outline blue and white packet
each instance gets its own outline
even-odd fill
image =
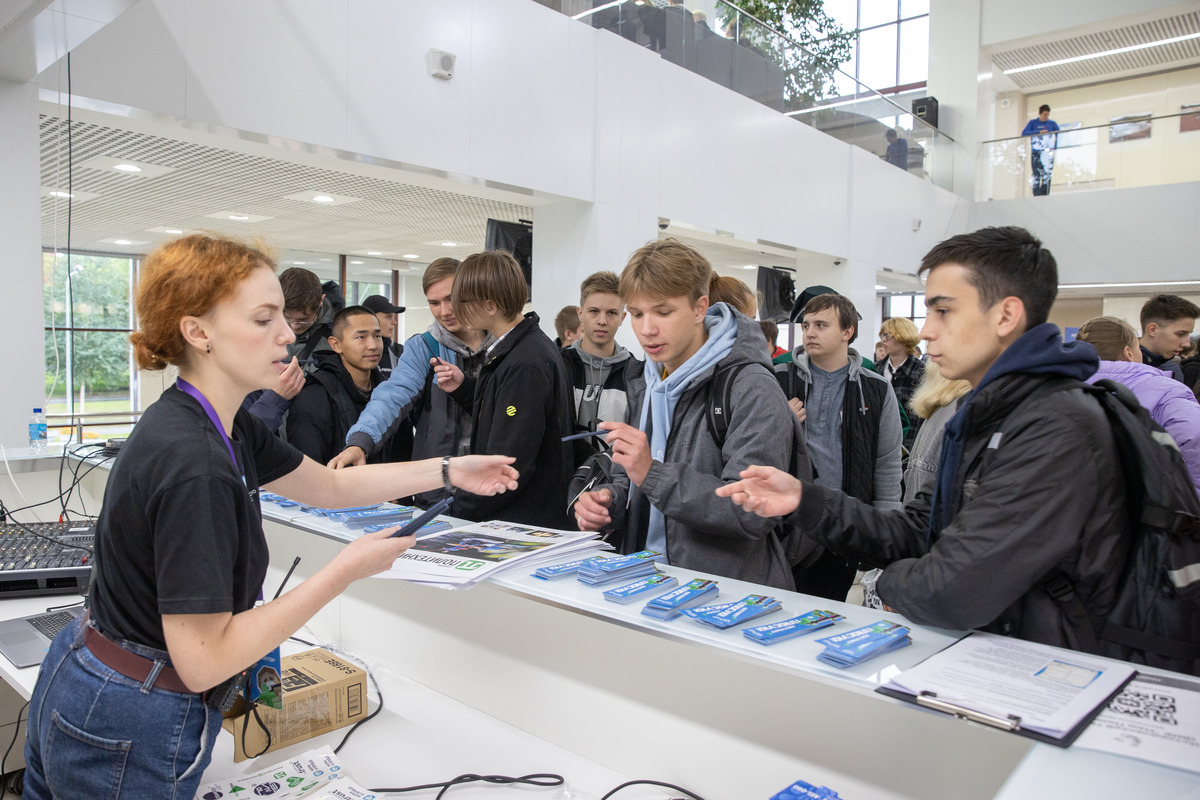
[[[378,508],[369,510],[329,513],[327,518],[351,528],[361,529],[373,525],[408,521],[419,509],[412,506],[398,506],[387,508]]]
[[[711,607],[694,609],[694,613],[688,615],[696,620],[720,629],[725,629],[782,610],[782,604],[775,598],[763,595],[751,594],[742,599],[719,608]]]
[[[434,519],[421,526],[415,535],[418,538],[452,529],[453,525],[445,520]],[[394,522],[388,522],[369,525],[362,529],[364,533],[373,533],[388,528],[396,527],[400,523]]]
[[[590,561],[602,560],[606,556],[591,556],[589,557],[538,568],[531,576],[545,580],[552,580],[558,578],[576,574],[582,565]]]
[[[815,610],[802,615],[785,620],[745,629],[743,633],[746,637],[762,645],[771,645],[781,641],[809,634],[833,625],[845,617],[834,612],[825,610]]]
[[[838,793],[834,790],[824,786],[818,787],[801,780],[798,780],[789,787],[773,795],[770,800],[840,800]]]
[[[657,569],[656,562],[664,558],[663,554],[648,550],[629,555],[602,559],[580,565],[577,574],[577,580],[589,585],[596,586],[625,582],[654,573]]]
[[[684,609],[698,605],[719,594],[717,581],[697,578],[674,590],[651,600],[643,608],[640,614],[663,620],[670,620],[680,615]]]
[[[891,651],[911,644],[909,629],[897,623],[882,620],[870,625],[861,627],[854,630],[816,640],[826,648],[817,658],[823,662],[841,668],[849,667]]]
[[[678,587],[678,578],[657,571],[656,573],[633,583],[607,590],[603,594],[605,600],[618,603],[625,604],[644,598],[648,595]]]

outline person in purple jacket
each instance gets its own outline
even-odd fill
[[[1194,484],[1200,494],[1200,405],[1188,387],[1172,378],[1168,372],[1144,363],[1135,330],[1123,320],[1109,315],[1088,320],[1078,331],[1077,339],[1092,344],[1101,358],[1099,370],[1087,380],[1090,384],[1102,379],[1111,379],[1128,387],[1147,410],[1154,421],[1161,425],[1178,445]]]

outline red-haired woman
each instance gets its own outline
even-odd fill
[[[277,599],[255,607],[269,562],[257,494],[260,486],[314,506],[341,507],[368,504],[452,483],[480,495],[516,488],[516,474],[507,457],[471,457],[331,470],[304,457],[239,407],[248,392],[272,385],[283,368],[292,334],[282,315],[283,297],[271,260],[258,250],[230,240],[197,235],[170,242],[147,258],[136,297],[140,328],[131,338],[139,365],[151,370],[177,365],[180,378],[141,417],[113,467],[97,529],[90,618],[65,629],[50,646],[30,702],[25,798],[192,798],[209,759],[222,716],[208,704],[208,691],[268,654],[353,581],[385,570],[414,540],[389,537],[390,530],[358,538],[310,578]]]

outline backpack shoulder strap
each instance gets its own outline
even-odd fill
[[[439,352],[439,345],[436,339],[430,331],[427,330],[422,333],[422,338],[429,349],[431,356],[437,356]]]
[[[742,362],[718,369],[714,374],[707,387],[707,408],[706,421],[711,436],[718,446],[723,448],[727,433],[732,402],[731,398],[733,379],[751,362]]]

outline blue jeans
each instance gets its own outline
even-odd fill
[[[137,799],[192,800],[197,790],[221,724],[221,713],[207,707],[200,695],[179,693],[156,688],[143,692],[141,683],[107,668],[84,646],[80,619],[56,636],[43,662],[30,702],[25,756],[27,765],[23,798]],[[150,658],[164,658],[164,652],[129,644],[127,649]]]

